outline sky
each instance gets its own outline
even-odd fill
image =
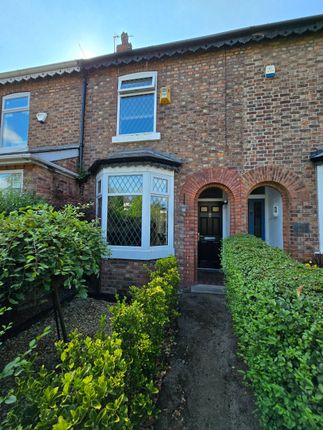
[[[114,0],[0,0],[0,73],[7,71],[71,60],[81,58],[87,58],[112,53],[114,49],[113,35],[120,35],[122,31],[128,32],[133,48],[137,48],[223,32],[240,28],[319,14],[323,12],[323,0],[191,0]]]

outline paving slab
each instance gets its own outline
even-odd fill
[[[225,287],[222,285],[218,285],[200,284],[196,284],[191,287],[191,293],[210,294],[218,294],[222,295],[225,294]]]

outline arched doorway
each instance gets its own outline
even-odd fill
[[[198,197],[198,260],[197,265],[199,270],[215,270],[219,269],[221,265],[220,260],[221,243],[223,238],[228,236],[230,232],[230,214],[228,202],[228,197],[224,190],[216,186],[212,186],[203,190]]]
[[[281,193],[272,186],[264,185],[256,188],[248,195],[248,231],[249,233],[261,238],[266,241],[269,245],[280,248],[283,248],[283,203]]]

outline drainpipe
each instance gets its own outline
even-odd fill
[[[80,127],[79,148],[79,166],[80,172],[81,174],[83,168],[84,150],[84,134],[85,112],[86,98],[87,82],[87,78],[83,76],[82,85],[81,103],[80,122]]]

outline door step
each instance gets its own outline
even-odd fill
[[[222,285],[216,285],[200,284],[196,284],[191,287],[191,291],[192,293],[211,294],[224,295],[225,293],[225,287]]]

